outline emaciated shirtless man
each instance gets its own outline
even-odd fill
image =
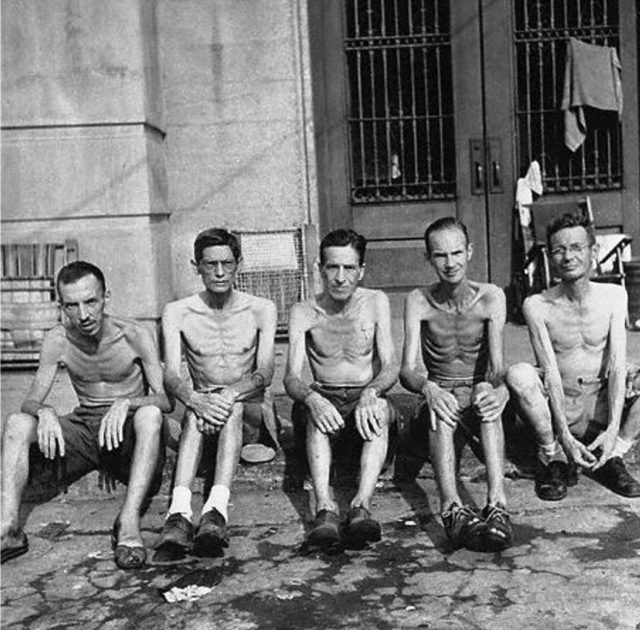
[[[348,513],[345,527],[348,544],[358,547],[381,539],[381,526],[371,515],[371,501],[387,452],[389,426],[395,419],[395,412],[384,396],[398,378],[391,333],[389,301],[383,292],[359,287],[364,274],[365,238],[350,230],[337,230],[327,235],[320,244],[320,270],[323,286],[323,292],[292,307],[290,317],[288,362],[284,383],[287,392],[295,401],[291,420],[306,429],[306,446],[316,503],[315,521],[307,540],[312,547],[327,548],[341,545],[339,509],[331,494],[330,477],[332,458],[332,441],[341,433],[362,441],[359,484]],[[306,354],[314,382],[305,382],[303,371]]]
[[[442,520],[447,534],[453,546],[485,551],[504,549],[512,543],[512,529],[506,505],[503,477],[504,463],[504,440],[501,415],[509,396],[504,382],[503,337],[506,313],[504,293],[495,285],[475,282],[467,278],[467,266],[473,252],[465,224],[453,218],[443,218],[431,224],[425,232],[426,256],[436,272],[439,282],[423,289],[416,289],[407,296],[405,307],[405,336],[400,378],[404,387],[423,396],[424,400],[411,422],[410,432],[416,444],[429,444],[430,455],[440,495]],[[487,469],[488,485],[487,504],[481,514],[461,501],[457,489],[454,432],[459,425],[467,432],[475,432],[478,419],[481,443]],[[417,365],[420,350],[426,374]]]
[[[123,569],[137,568],[146,561],[146,553],[140,530],[140,509],[154,479],[160,482],[164,458],[160,456],[162,412],[171,410],[163,388],[162,371],[153,334],[143,325],[134,320],[117,317],[104,312],[109,296],[102,271],[90,263],[79,261],[62,267],[56,282],[63,322],[48,331],[43,342],[38,369],[19,413],[9,416],[4,427],[2,447],[2,562],[28,551],[28,541],[18,522],[20,500],[31,473],[47,474],[51,468],[62,483],[70,483],[92,469],[103,469],[128,486],[123,505],[114,524],[112,539],[115,563]],[[80,405],[70,414],[62,416],[44,402],[51,388],[59,365],[66,366]]]
[[[202,232],[195,239],[193,264],[204,285],[204,291],[166,305],[162,320],[165,354],[165,383],[168,393],[182,402],[187,410],[179,447],[172,499],[164,526],[161,548],[177,556],[194,548],[197,555],[218,556],[229,543],[227,528],[230,489],[240,455],[243,438],[243,421],[263,420],[267,410],[263,402],[264,389],[270,385],[274,370],[274,342],[277,317],[275,303],[237,290],[233,286],[241,259],[240,244],[236,236],[226,230],[213,228]],[[215,436],[217,440],[213,486],[203,505],[197,532],[192,523],[191,490],[206,441],[210,445]],[[181,375],[182,349],[185,353],[190,379]]]
[[[640,485],[626,470],[622,459],[640,432],[640,374],[627,373],[625,320],[627,309],[627,296],[623,287],[592,282],[590,278],[597,247],[593,228],[586,218],[567,214],[553,223],[548,230],[548,243],[552,265],[561,282],[544,292],[525,299],[523,308],[538,368],[525,363],[514,365],[508,370],[507,381],[520,408],[522,417],[532,426],[538,445],[539,465],[536,473],[535,488],[538,497],[545,500],[561,500],[567,493],[567,486],[577,483],[576,464],[613,491],[627,497],[640,497]]]

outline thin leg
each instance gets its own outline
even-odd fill
[[[142,542],[140,531],[140,508],[149,489],[156,469],[160,446],[160,440],[162,428],[162,414],[157,407],[149,405],[138,408],[133,416],[133,423],[135,434],[135,444],[127,491],[120,514],[120,537],[119,542]]]
[[[351,503],[351,507],[363,507],[369,510],[372,497],[375,491],[376,485],[386,457],[388,445],[388,410],[380,437],[375,435],[371,441],[365,441],[363,445],[360,461],[360,471],[359,484],[357,492]]]
[[[309,417],[307,421],[306,433],[307,453],[309,465],[316,501],[316,511],[325,510],[338,511],[338,506],[332,498],[329,485],[332,456],[331,444],[329,436],[321,432],[314,424]]]
[[[1,526],[2,546],[16,544],[19,540],[14,540],[9,532],[14,531],[18,526],[20,500],[28,480],[29,470],[29,451],[31,444],[37,442],[37,436],[36,432],[37,420],[28,414],[19,413],[8,416],[4,429],[2,439],[2,476],[1,505],[2,509]]]
[[[455,464],[454,429],[438,419],[436,431],[431,431],[429,441],[431,462],[433,467],[439,492],[442,512],[453,503],[462,504],[457,489]]]

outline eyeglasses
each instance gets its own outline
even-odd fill
[[[209,273],[213,272],[218,269],[219,264],[225,272],[230,272],[234,270],[237,264],[235,260],[231,260],[219,260],[215,261],[211,260],[200,260],[199,266],[202,270]]]
[[[580,255],[589,248],[589,245],[574,243],[567,247],[561,246],[556,247],[550,250],[551,256],[558,258],[565,256],[567,253]]]

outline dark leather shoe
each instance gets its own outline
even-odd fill
[[[538,497],[543,500],[550,501],[557,501],[563,499],[567,493],[567,481],[569,473],[569,467],[567,463],[560,461],[552,461],[546,466],[540,463],[535,476],[535,490]]]
[[[175,513],[169,515],[165,521],[162,532],[162,544],[174,545],[186,549],[190,549],[193,544],[194,528],[191,522],[180,513]]]
[[[380,541],[381,537],[381,528],[379,522],[371,517],[371,513],[365,508],[359,506],[350,509],[348,513],[346,524],[346,535],[349,545],[358,548],[364,547],[367,543]]]
[[[629,474],[623,461],[620,457],[613,457],[606,462],[600,469],[590,472],[589,476],[612,491],[622,496],[631,498],[636,497],[640,497],[640,484],[634,477]]]
[[[337,513],[330,510],[320,510],[316,515],[313,527],[310,531],[307,538],[307,542],[310,546],[322,548],[337,546],[340,542],[339,517]]]
[[[229,538],[225,517],[215,508],[202,515],[194,541],[194,549],[196,554],[200,556],[213,557],[219,557],[223,552],[223,548],[229,547]]]

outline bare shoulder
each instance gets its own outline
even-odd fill
[[[321,311],[314,296],[292,305],[290,312],[290,324],[295,327],[307,330],[313,326],[318,321]]]
[[[123,316],[109,315],[109,321],[117,332],[121,332],[129,344],[137,350],[149,346],[149,344],[155,343],[152,331],[144,323],[132,318]]]
[[[523,303],[523,313],[528,322],[533,319],[544,318],[544,314],[546,313],[549,301],[548,290],[540,294],[535,294],[526,298]]]
[[[380,309],[389,309],[389,300],[387,294],[380,290],[359,287],[357,290],[357,294],[365,306],[370,307],[376,311]]]
[[[425,296],[425,291],[428,295],[431,287],[425,287],[424,289],[418,288],[414,289],[406,296],[404,305],[406,314],[424,313],[429,308],[429,304]]]
[[[270,299],[250,294],[245,292],[237,291],[236,294],[240,307],[249,307],[256,315],[268,314],[274,312],[276,309],[275,303]]]
[[[604,300],[616,302],[624,301],[627,297],[626,289],[620,285],[608,283],[591,282],[591,288],[593,292],[593,295],[597,297],[598,301]]]
[[[47,355],[47,357],[53,360],[59,360],[62,356],[69,342],[66,333],[64,326],[62,324],[58,324],[46,332],[43,340],[42,353]],[[58,356],[58,359],[53,358]]]
[[[506,305],[506,297],[504,291],[493,283],[487,283],[474,282],[470,283],[477,288],[477,301],[483,305],[489,312],[494,314],[502,311]]]

